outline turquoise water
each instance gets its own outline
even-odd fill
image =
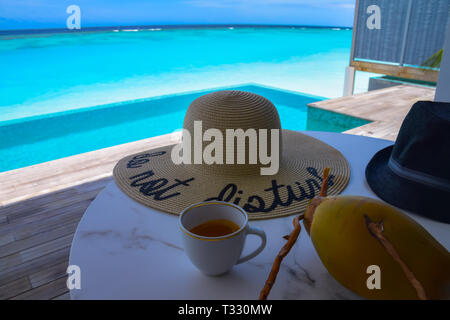
[[[56,159],[90,151],[172,132],[182,127],[184,115],[189,104],[197,97],[210,91],[196,92],[158,97],[62,112],[49,115],[0,122],[0,172],[14,169]],[[264,96],[273,102],[277,108],[283,128],[294,130],[319,130],[339,132],[366,124],[367,121],[313,108],[308,108],[307,104],[324,99],[320,97],[308,95],[254,85],[227,88],[253,92]]]
[[[131,31],[112,31],[77,33],[26,35],[0,35],[0,121],[116,102],[189,91],[248,83],[257,83],[330,98],[340,96],[342,92],[345,68],[349,60],[352,34],[351,30],[335,28],[246,28],[162,29]]]

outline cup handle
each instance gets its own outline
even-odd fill
[[[259,254],[265,247],[266,243],[266,235],[263,229],[262,229],[258,227],[254,227],[248,226],[247,234],[246,236],[250,234],[254,234],[260,237],[261,239],[261,243],[259,247],[256,250],[249,254],[239,259],[236,264],[239,264],[249,260],[253,258]]]

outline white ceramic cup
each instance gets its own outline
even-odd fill
[[[193,264],[203,273],[210,276],[215,276],[223,274],[230,270],[235,264],[239,264],[251,259],[260,253],[264,248],[266,244],[266,234],[261,228],[248,226],[248,214],[240,207],[231,203],[218,201],[209,201],[195,204],[183,210],[179,217],[179,224],[181,231],[185,251]],[[223,219],[231,221],[238,225],[239,229],[232,233],[218,237],[207,237],[198,235],[189,231],[193,228],[203,223],[217,219]],[[261,238],[261,244],[255,251],[241,258],[246,238],[248,234],[255,234]]]

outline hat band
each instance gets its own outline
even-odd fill
[[[397,175],[406,179],[435,188],[445,191],[450,192],[450,181],[421,172],[402,166],[395,160],[391,156],[388,162],[388,167]]]

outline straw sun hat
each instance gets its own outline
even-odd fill
[[[279,171],[273,175],[261,175],[261,168],[266,168],[270,165],[258,158],[256,163],[249,165],[249,142],[238,151],[239,144],[235,143],[232,151],[236,151],[234,164],[194,164],[183,163],[175,164],[171,156],[174,145],[149,150],[122,158],[114,168],[115,183],[131,198],[147,206],[169,213],[178,214],[185,208],[194,203],[209,200],[218,200],[231,202],[237,204],[247,211],[250,219],[262,219],[279,217],[303,212],[310,199],[319,194],[323,169],[327,167],[331,167],[328,194],[332,195],[339,194],[347,185],[350,175],[349,164],[341,153],[329,145],[311,137],[295,131],[282,129],[276,107],[266,98],[252,93],[240,91],[218,91],[200,97],[193,101],[186,112],[183,127],[194,137],[194,122],[202,120],[202,132],[212,128],[217,129],[226,136],[226,129],[270,129],[279,129]],[[246,164],[237,164],[236,155],[240,151],[245,151]],[[223,155],[230,151],[230,147],[223,138]],[[203,149],[212,141],[202,141]],[[269,143],[267,155],[271,149],[278,150]],[[184,132],[183,141],[187,137]],[[268,140],[272,141],[268,132]]]

